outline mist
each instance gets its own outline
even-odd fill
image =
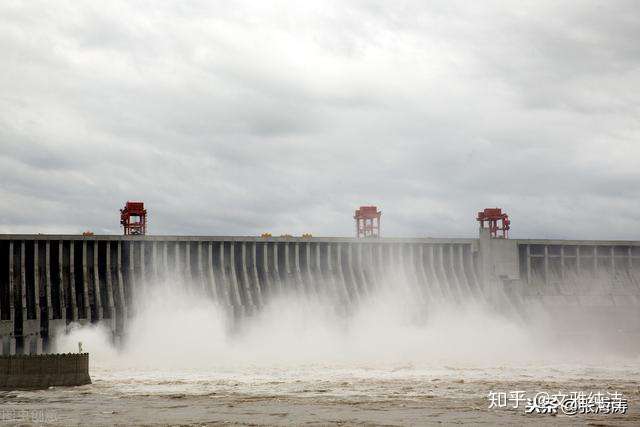
[[[560,335],[567,327],[558,327],[558,320],[547,315],[542,307],[530,307],[525,316],[513,310],[501,310],[491,300],[468,298],[460,302],[451,300],[425,305],[419,303],[414,289],[406,280],[387,278],[384,283],[352,306],[345,307],[329,294],[307,295],[297,292],[284,292],[271,296],[263,308],[250,315],[234,318],[224,306],[203,295],[196,285],[173,279],[145,284],[136,300],[134,316],[128,321],[126,338],[117,349],[113,344],[110,331],[105,324],[81,327],[72,325],[69,333],[57,337],[58,351],[75,352],[79,341],[90,354],[94,365],[106,368],[168,370],[210,370],[240,367],[283,367],[322,366],[372,368],[457,366],[462,367],[543,365],[547,364],[596,363],[620,356],[609,346],[601,346],[608,333],[590,327],[590,339]],[[331,290],[331,284],[324,284],[324,289]]]

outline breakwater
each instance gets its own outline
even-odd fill
[[[52,386],[71,386],[82,385],[91,383],[89,372],[89,355],[85,353],[70,353],[64,354],[24,355],[0,356],[0,390],[31,389],[45,389]]]

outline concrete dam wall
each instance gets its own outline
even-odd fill
[[[349,308],[373,291],[383,282],[404,281],[416,289],[416,304],[430,305],[443,301],[458,303],[464,300],[491,301],[496,307],[507,306],[518,311],[535,304],[563,311],[574,309],[578,314],[588,307],[599,309],[611,321],[632,318],[631,327],[640,326],[640,242],[510,240],[490,238],[486,229],[481,229],[479,239],[373,239],[270,237],[101,236],[23,235],[0,235],[0,338],[2,354],[37,354],[51,350],[55,333],[66,330],[70,323],[103,323],[110,328],[116,341],[125,336],[128,319],[135,315],[135,302],[142,285],[167,279],[195,288],[225,308],[233,317],[249,316],[262,308],[273,296],[286,292],[298,292],[308,295],[329,295],[333,304]]]

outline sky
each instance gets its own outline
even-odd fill
[[[353,211],[360,205],[377,205],[382,211],[382,236],[476,237],[475,212],[486,207],[502,207],[511,217],[513,238],[640,239],[640,3],[636,1],[501,1],[135,1],[4,1],[0,3],[0,233],[73,233],[120,234],[119,211],[127,200],[142,200],[149,211],[149,234],[228,235],[281,234],[348,237],[354,234]]]

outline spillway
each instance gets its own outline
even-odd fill
[[[0,338],[2,354],[37,354],[49,351],[57,332],[64,331],[72,324],[100,323],[108,326],[116,343],[126,335],[128,319],[135,315],[136,299],[143,298],[143,285],[167,279],[192,287],[225,308],[231,317],[240,318],[258,312],[276,295],[291,292],[327,298],[330,303],[347,311],[385,282],[401,282],[415,290],[415,303],[426,308],[441,301],[458,302],[471,299],[490,304],[498,310],[510,310],[523,314],[529,307],[540,305],[550,312],[594,316],[632,334],[640,334],[640,242],[620,241],[521,240],[491,238],[486,229],[481,229],[479,239],[388,238],[376,239],[276,237],[148,236],[0,235]]]

